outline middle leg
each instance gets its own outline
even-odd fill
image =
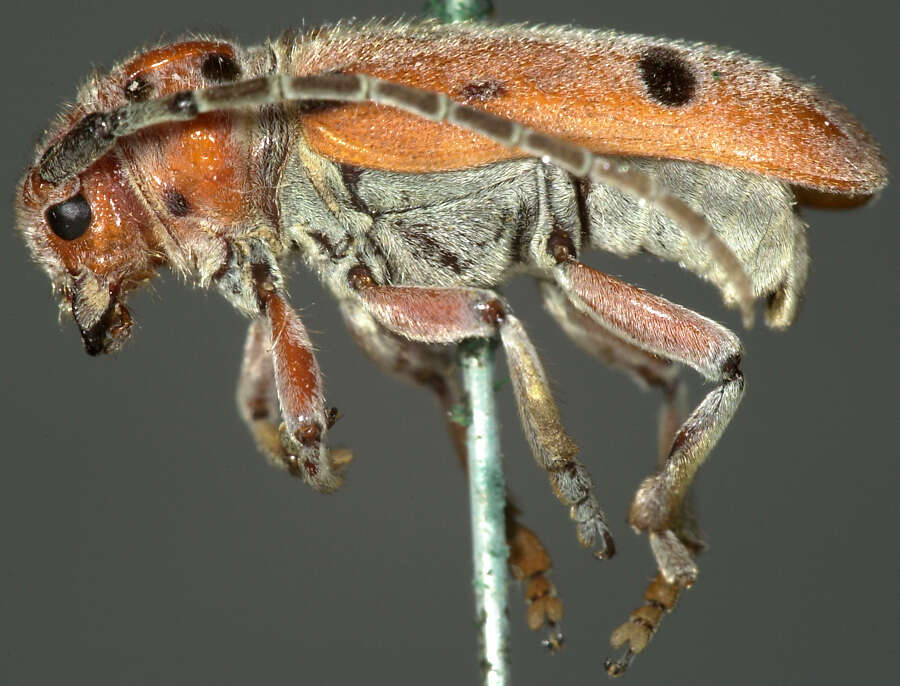
[[[345,322],[354,339],[367,356],[379,367],[406,380],[430,389],[437,399],[458,459],[465,472],[468,465],[468,456],[464,426],[457,419],[461,407],[467,402],[460,381],[455,349],[447,346],[433,346],[411,341],[389,331],[379,324],[364,308],[354,301],[342,300],[340,306]],[[561,647],[563,638],[558,626],[563,614],[563,605],[549,576],[551,560],[542,543],[535,533],[521,523],[518,509],[507,494],[505,512],[507,541],[509,548],[508,566],[515,577],[523,586],[526,602],[526,620],[530,629],[537,630],[546,625],[549,630],[544,643],[553,653]]]
[[[577,446],[564,429],[542,365],[519,320],[509,313],[504,303],[491,291],[469,288],[434,288],[378,285],[367,267],[360,265],[349,270],[348,281],[360,304],[382,326],[406,339],[426,343],[454,343],[471,337],[491,337],[498,334],[503,345],[522,423],[536,460],[548,473],[557,498],[570,508],[570,516],[575,521],[578,537],[583,546],[594,549],[595,556],[602,558],[613,556],[614,546],[605,517],[593,492],[593,484],[587,470],[576,458]]]

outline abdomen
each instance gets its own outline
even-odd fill
[[[766,318],[772,326],[786,326],[793,319],[806,279],[808,261],[804,223],[796,213],[793,192],[787,184],[771,178],[750,173],[698,164],[667,160],[631,159],[627,163],[638,169],[705,216],[717,234],[730,246],[750,278],[754,295],[767,298],[771,304]],[[725,285],[725,274],[711,259],[706,248],[686,236],[670,218],[618,190],[593,183],[587,193],[590,247],[609,251],[624,257],[643,251],[674,262],[721,288],[727,302],[734,296]]]

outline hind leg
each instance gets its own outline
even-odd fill
[[[691,311],[583,265],[575,259],[575,249],[570,239],[562,233],[553,233],[546,242],[547,253],[556,265],[549,268],[549,274],[574,308],[604,329],[649,354],[689,365],[717,385],[676,431],[670,447],[658,471],[641,484],[630,509],[629,521],[637,531],[647,531],[660,574],[645,592],[646,605],[633,612],[630,621],[613,633],[612,642],[615,647],[630,645],[620,662],[607,661],[607,670],[613,677],[624,673],[634,656],[644,649],[665,613],[673,609],[682,589],[691,585],[698,574],[694,557],[702,546],[689,532],[694,528],[687,504],[688,493],[697,470],[718,440],[737,409],[743,394],[744,382],[740,367],[742,348],[736,336],[720,325]]]
[[[341,310],[346,324],[357,343],[371,360],[382,369],[413,383],[424,386],[432,391],[437,399],[458,458],[463,469],[467,469],[467,450],[464,426],[456,419],[466,400],[459,378],[455,350],[447,346],[430,346],[408,340],[387,330],[360,306],[352,301],[343,300]],[[562,635],[558,627],[564,609],[548,576],[551,566],[551,560],[537,535],[518,520],[519,511],[507,495],[506,512],[506,535],[509,548],[509,566],[512,573],[522,584],[527,605],[526,620],[531,629],[536,630],[546,625],[549,633],[545,643],[553,652],[561,646]]]
[[[537,281],[546,309],[570,338],[587,353],[600,359],[606,366],[624,372],[641,387],[659,390],[663,397],[658,419],[657,468],[662,469],[667,461],[675,436],[687,416],[686,397],[686,388],[679,376],[680,366],[669,359],[642,349],[606,329],[589,316],[575,307],[566,295],[554,284],[544,281]],[[682,526],[678,537],[691,542],[691,547],[701,550],[705,547],[701,540],[694,519],[691,503],[688,497],[683,503]]]
[[[540,281],[539,285],[547,310],[571,339],[586,352],[596,357],[609,367],[625,372],[643,388],[659,389],[663,397],[659,419],[657,468],[662,469],[668,457],[674,438],[686,415],[685,385],[678,377],[679,366],[671,361],[645,351],[620,338],[598,324],[594,319],[577,309],[563,292],[554,284]],[[611,676],[621,676],[639,652],[644,650],[666,614],[674,609],[682,589],[678,584],[667,582],[660,573],[653,579],[644,592],[645,604],[635,610],[627,621],[613,632],[611,642],[615,649],[628,644],[628,649],[619,661],[607,660],[606,667]],[[679,539],[697,556],[706,546],[700,537],[689,496],[683,503]]]
[[[736,411],[743,394],[744,380],[740,368],[742,348],[736,336],[720,325],[696,313],[595,270],[577,261],[572,243],[566,236],[554,233],[547,241],[547,251],[556,263],[549,273],[575,308],[615,335],[651,354],[690,365],[708,379],[717,384],[676,432],[667,456],[660,470],[641,484],[630,509],[629,521],[636,530],[648,532],[652,550],[666,582],[688,587],[696,579],[697,569],[688,546],[677,535],[683,524],[684,503],[697,470],[717,442]]]
[[[659,417],[658,449],[660,467],[668,455],[675,434],[685,417],[685,388],[679,377],[679,366],[666,358],[648,352],[615,335],[573,305],[567,296],[555,284],[544,281],[537,281],[547,310],[565,332],[582,350],[598,358],[607,366],[624,372],[641,387],[657,389],[662,393],[663,399]]]

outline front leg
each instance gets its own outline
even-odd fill
[[[705,398],[676,432],[667,456],[658,472],[640,485],[630,510],[629,521],[635,529],[649,532],[651,547],[665,582],[688,587],[696,579],[697,571],[690,547],[694,541],[681,540],[685,499],[697,470],[716,443],[736,411],[744,391],[744,380],[740,368],[742,349],[737,336],[711,320],[579,263],[574,258],[574,249],[564,241],[557,241],[550,249],[557,263],[553,270],[555,281],[576,307],[616,335],[647,351],[691,366],[717,385]]]
[[[320,492],[331,492],[338,489],[342,482],[341,471],[351,459],[348,451],[328,451],[325,442],[326,433],[334,421],[335,412],[325,410],[321,374],[305,329],[299,317],[282,296],[269,286],[261,283],[259,300],[262,313],[250,324],[237,395],[241,415],[250,428],[259,446],[271,461],[299,477]]]
[[[565,431],[540,361],[519,320],[509,313],[505,304],[491,291],[468,288],[437,288],[386,286],[377,284],[368,268],[357,265],[348,272],[349,285],[364,309],[385,328],[407,339],[424,343],[455,343],[467,338],[499,336],[504,348],[521,419],[537,463],[550,474],[550,480],[557,498],[570,508],[570,516],[575,522],[578,537],[583,546],[594,549],[598,558],[611,557],[615,550],[605,517],[593,492],[593,483],[586,469],[576,458],[577,446]]]
[[[286,469],[286,457],[281,444],[279,427],[282,421],[277,393],[275,386],[274,369],[267,332],[260,318],[251,321],[247,334],[237,388],[236,398],[239,414],[251,432],[259,449],[275,467]]]

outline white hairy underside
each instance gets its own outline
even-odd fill
[[[706,247],[690,237],[669,217],[619,190],[598,184],[580,188],[567,173],[534,159],[501,162],[479,168],[428,174],[411,174],[374,170],[356,170],[350,182],[339,166],[305,148],[287,163],[281,194],[282,217],[291,236],[326,280],[335,258],[323,256],[312,235],[325,234],[330,245],[342,247],[348,259],[362,258],[383,282],[412,285],[494,287],[516,271],[541,272],[549,233],[560,228],[570,235],[578,249],[601,249],[626,257],[642,251],[676,263],[718,286],[727,302],[734,302],[723,269],[713,261]],[[633,159],[627,161],[706,217],[716,233],[728,244],[748,274],[755,297],[781,292],[781,310],[769,322],[782,326],[792,319],[805,282],[807,263],[805,225],[796,213],[793,192],[784,182],[753,174],[692,163],[667,160]],[[579,192],[583,194],[583,209],[579,209]]]

